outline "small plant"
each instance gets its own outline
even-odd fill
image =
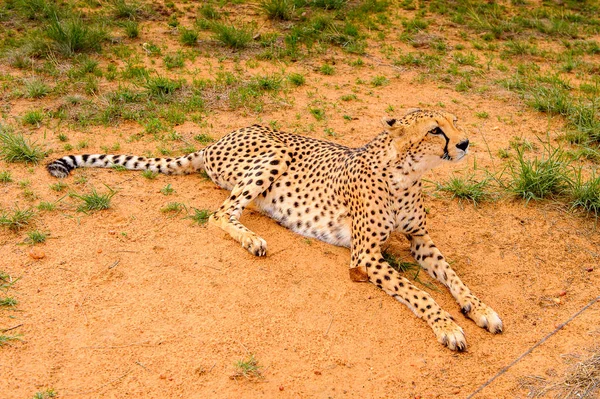
[[[291,84],[297,87],[305,84],[305,78],[302,74],[298,73],[291,73],[288,75],[288,79]]]
[[[0,307],[13,307],[17,305],[19,303],[18,302],[15,298],[11,297],[0,297]]]
[[[41,201],[38,205],[37,208],[38,210],[43,211],[52,211],[56,209],[56,202]]]
[[[184,58],[182,52],[178,52],[174,54],[168,54],[163,57],[164,64],[167,69],[182,68],[184,65]]]
[[[235,363],[235,372],[230,378],[235,380],[239,378],[244,378],[248,380],[260,380],[264,378],[264,377],[260,369],[262,368],[258,363],[253,354],[249,354],[247,358],[243,360],[240,360]]]
[[[272,75],[255,76],[250,85],[260,91],[275,91],[281,89],[282,77],[277,74],[270,74]]]
[[[180,81],[173,80],[165,77],[158,76],[153,78],[148,78],[145,85],[149,95],[159,99],[163,99],[174,94],[178,90],[181,88],[182,84]]]
[[[49,26],[46,30],[46,35],[53,43],[55,48],[65,56],[72,56],[76,53],[92,51],[99,51],[101,47],[101,42],[107,37],[107,33],[103,30],[93,26],[86,22],[80,16],[72,15],[66,18],[61,18],[55,14],[50,20]]]
[[[508,149],[502,148],[500,149],[499,149],[497,154],[499,158],[503,159],[507,159],[510,157],[510,153]]]
[[[537,145],[526,138],[515,136],[509,141],[509,143],[510,147],[516,150],[520,150],[524,152],[536,150],[537,149]]]
[[[473,53],[470,52],[466,54],[460,53],[454,53],[453,56],[454,60],[460,65],[476,66],[477,56]]]
[[[194,214],[187,217],[200,225],[203,225],[207,223],[212,213],[210,210],[204,209],[198,209],[194,208]]]
[[[212,4],[208,3],[209,4],[203,4],[199,9],[199,14],[208,20],[217,20],[221,18],[221,16],[219,12],[214,8]]]
[[[484,179],[480,181],[476,181],[474,174],[472,174],[464,177],[455,176],[442,183],[435,183],[436,189],[440,191],[451,193],[453,198],[458,198],[459,201],[466,200],[472,201],[475,206],[480,202],[491,197],[487,190],[489,183],[489,179]]]
[[[3,171],[1,172],[0,173],[0,183],[9,183],[13,181],[11,174],[9,171]]]
[[[64,142],[68,141],[68,136],[66,134],[62,133],[61,132],[58,136],[59,141]]]
[[[28,111],[23,115],[22,120],[24,124],[26,124],[38,127],[40,126],[42,121],[43,121],[44,115],[42,111],[36,110],[30,110],[32,111]]]
[[[567,166],[571,161],[566,153],[559,148],[553,148],[548,144],[545,149],[545,156],[541,158],[525,159],[523,150],[518,148],[516,158],[512,159],[508,166],[510,175],[510,180],[504,186],[515,195],[522,198],[528,202],[533,199],[538,200],[563,193],[568,186],[569,177],[567,170]]]
[[[379,76],[375,76],[371,81],[371,84],[376,87],[377,87],[389,84],[389,78],[388,80],[385,76],[377,75]]]
[[[145,170],[142,172],[142,176],[147,179],[149,180],[153,180],[157,177],[159,173],[151,170]]]
[[[487,112],[483,111],[479,112],[477,112],[476,111],[475,116],[482,119],[486,119],[490,116],[489,115]]]
[[[15,279],[7,273],[3,271],[0,270],[0,289],[1,291],[5,291],[7,290],[21,278],[18,278]]]
[[[134,39],[139,37],[139,23],[136,21],[130,20],[122,22],[122,26],[123,28],[127,37],[131,39]]]
[[[219,22],[213,22],[211,26],[215,39],[217,40],[226,46],[235,49],[241,49],[247,47],[252,40],[254,35],[254,26],[242,24],[241,26],[237,27],[232,24],[228,24]]]
[[[323,64],[320,68],[319,70],[322,74],[327,75],[333,75],[335,72],[335,70],[333,66],[329,64]]]
[[[21,340],[20,335],[10,335],[0,334],[0,347],[1,347],[12,341],[19,341]]]
[[[587,181],[583,178],[581,167],[572,182],[571,186],[569,189],[569,195],[572,208],[580,208],[586,211],[586,212],[594,214],[597,219],[600,214],[600,177],[593,173]]]
[[[195,140],[204,145],[206,145],[215,141],[210,135],[206,134],[199,134],[195,136],[194,135],[194,140]]]
[[[33,78],[24,81],[25,91],[27,97],[32,98],[41,98],[45,96],[50,92],[50,88],[41,80],[37,78]]]
[[[37,145],[24,138],[23,134],[14,134],[7,128],[0,125],[0,159],[12,163],[20,162],[36,164],[46,156],[46,152]]]
[[[402,22],[402,24],[405,28],[407,32],[411,33],[415,33],[424,30],[426,30],[429,24],[429,22],[419,18],[420,17],[416,17],[413,19],[407,20]]]
[[[265,13],[269,19],[287,21],[292,19],[294,15],[294,0],[262,0],[260,3],[260,7]]]
[[[111,189],[110,187],[106,186],[110,192],[103,194],[99,194],[94,187],[91,193],[87,194],[77,194],[73,193],[69,196],[78,199],[82,201],[82,204],[76,209],[80,212],[84,212],[84,213],[108,209],[110,208],[110,202],[112,198],[116,193],[116,191]]]
[[[184,28],[180,28],[180,42],[185,45],[188,46],[195,46],[198,40],[198,34],[196,31]]]
[[[68,186],[67,184],[61,181],[54,183],[49,186],[51,190],[58,192],[61,192],[65,190]]]
[[[113,15],[117,18],[127,19],[131,20],[135,20],[145,15],[144,7],[136,1],[115,0],[111,0],[109,3],[112,9]]]
[[[17,232],[29,225],[35,216],[35,212],[30,209],[21,210],[18,206],[9,211],[2,211],[0,214],[0,226],[7,228],[13,232]]]
[[[169,202],[165,207],[161,208],[161,212],[164,213],[180,214],[183,210],[187,210],[187,208],[183,203],[175,202]]]
[[[37,230],[34,230],[27,233],[28,237],[26,241],[32,244],[36,244],[45,242],[48,236],[48,234]]]
[[[168,184],[160,190],[161,193],[166,196],[173,194],[175,190],[173,189],[171,184]]]
[[[325,117],[325,111],[321,108],[309,108],[310,113],[319,121],[323,120]]]

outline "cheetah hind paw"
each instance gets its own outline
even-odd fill
[[[266,256],[267,246],[266,241],[262,238],[254,234],[248,234],[240,240],[242,247],[244,248],[252,254],[256,256]]]

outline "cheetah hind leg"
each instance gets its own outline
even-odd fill
[[[266,256],[267,245],[266,241],[243,225],[239,220],[242,212],[250,202],[269,189],[272,184],[287,168],[287,157],[284,153],[278,154],[271,153],[260,158],[253,162],[253,166],[250,170],[233,188],[230,195],[215,213],[209,218],[209,223],[218,226],[226,232],[252,254],[256,256]]]

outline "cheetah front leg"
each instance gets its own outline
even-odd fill
[[[453,350],[462,351],[466,349],[466,340],[462,328],[453,321],[452,316],[440,307],[428,293],[419,289],[408,280],[403,277],[384,260],[381,251],[381,244],[387,237],[369,234],[366,227],[372,225],[373,216],[364,213],[363,217],[353,217],[353,235],[352,239],[350,276],[356,281],[354,277],[366,274],[369,281],[400,302],[405,304],[417,317],[425,320],[432,329],[439,342]]]
[[[427,233],[420,235],[405,235],[411,243],[411,252],[416,260],[424,270],[447,287],[460,306],[463,314],[470,318],[479,326],[493,333],[501,333],[503,328],[502,321],[494,310],[478,299],[460,279],[450,266],[433,242]]]
[[[283,153],[270,153],[262,156],[251,162],[249,170],[234,186],[229,196],[215,213],[210,217],[209,222],[221,228],[253,255],[258,256],[266,256],[267,242],[243,225],[239,220],[242,212],[249,203],[268,189],[271,185],[287,168],[288,156]]]

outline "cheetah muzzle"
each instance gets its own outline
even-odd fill
[[[382,246],[393,232],[403,233],[410,243],[411,253],[422,268],[447,287],[458,303],[462,312],[479,326],[495,333],[502,332],[502,322],[496,313],[473,294],[452,269],[427,233],[426,215],[421,194],[421,175],[442,164],[458,162],[467,155],[469,142],[456,127],[457,118],[447,112],[415,110],[397,119],[383,118],[384,130],[369,143],[359,148],[351,148],[330,142],[277,131],[267,127],[255,125],[231,132],[215,143],[197,152],[177,158],[148,158],[139,156],[94,154],[65,156],[50,163],[47,167],[52,176],[63,178],[68,176],[72,169],[80,167],[111,167],[117,165],[133,170],[147,170],[169,174],[187,174],[204,170],[217,185],[232,192],[209,221],[224,230],[253,255],[265,257],[267,250],[266,241],[240,223],[239,219],[246,206],[252,201],[263,212],[295,232],[333,244],[350,248],[351,254],[349,274],[352,281],[369,281],[409,307],[415,315],[428,323],[440,343],[459,351],[467,349],[464,332],[454,321],[451,315],[441,308],[428,293],[419,289],[390,266],[382,255]]]

